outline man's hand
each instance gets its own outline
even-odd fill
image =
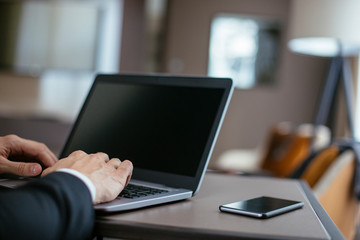
[[[0,137],[0,174],[5,173],[9,173],[21,176],[36,176],[40,174],[42,170],[42,165],[45,168],[54,165],[58,160],[57,158],[44,144],[34,141],[23,139],[15,135],[9,135],[4,137]]]
[[[82,151],[75,151],[66,158],[59,161],[54,165],[44,170],[41,176],[44,176],[52,172],[62,168],[69,168],[80,172],[89,178],[95,186],[96,190],[96,196],[93,204],[104,202],[114,200],[128,183],[132,174],[133,166],[131,162],[127,160],[122,162],[116,158],[109,160],[108,155],[104,153],[88,154]]]

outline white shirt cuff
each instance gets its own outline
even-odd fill
[[[72,175],[78,178],[82,181],[84,182],[84,183],[87,187],[88,188],[92,198],[93,203],[94,202],[96,194],[96,189],[94,185],[90,179],[88,177],[76,170],[67,168],[62,168],[55,171],[60,172],[64,172]]]

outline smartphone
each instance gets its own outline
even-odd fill
[[[267,218],[271,217],[303,207],[304,203],[300,201],[296,201],[284,199],[274,198],[272,197],[262,196],[260,197],[254,198],[246,200],[226,204],[219,206],[220,211],[244,215],[257,218]]]

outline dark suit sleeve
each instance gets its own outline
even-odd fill
[[[76,177],[66,173],[56,172],[17,189],[13,190],[0,191],[0,239],[45,239],[49,240],[54,239],[90,239],[94,222],[94,212],[90,193],[85,184]]]

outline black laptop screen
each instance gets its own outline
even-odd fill
[[[103,152],[108,153],[110,157],[116,157],[122,160],[128,159],[132,161],[136,169],[143,169],[189,176],[195,176],[218,111],[225,90],[217,88],[205,88],[182,86],[171,86],[105,82],[96,82],[84,106],[62,155],[66,156],[75,150],[82,150],[88,153]]]

